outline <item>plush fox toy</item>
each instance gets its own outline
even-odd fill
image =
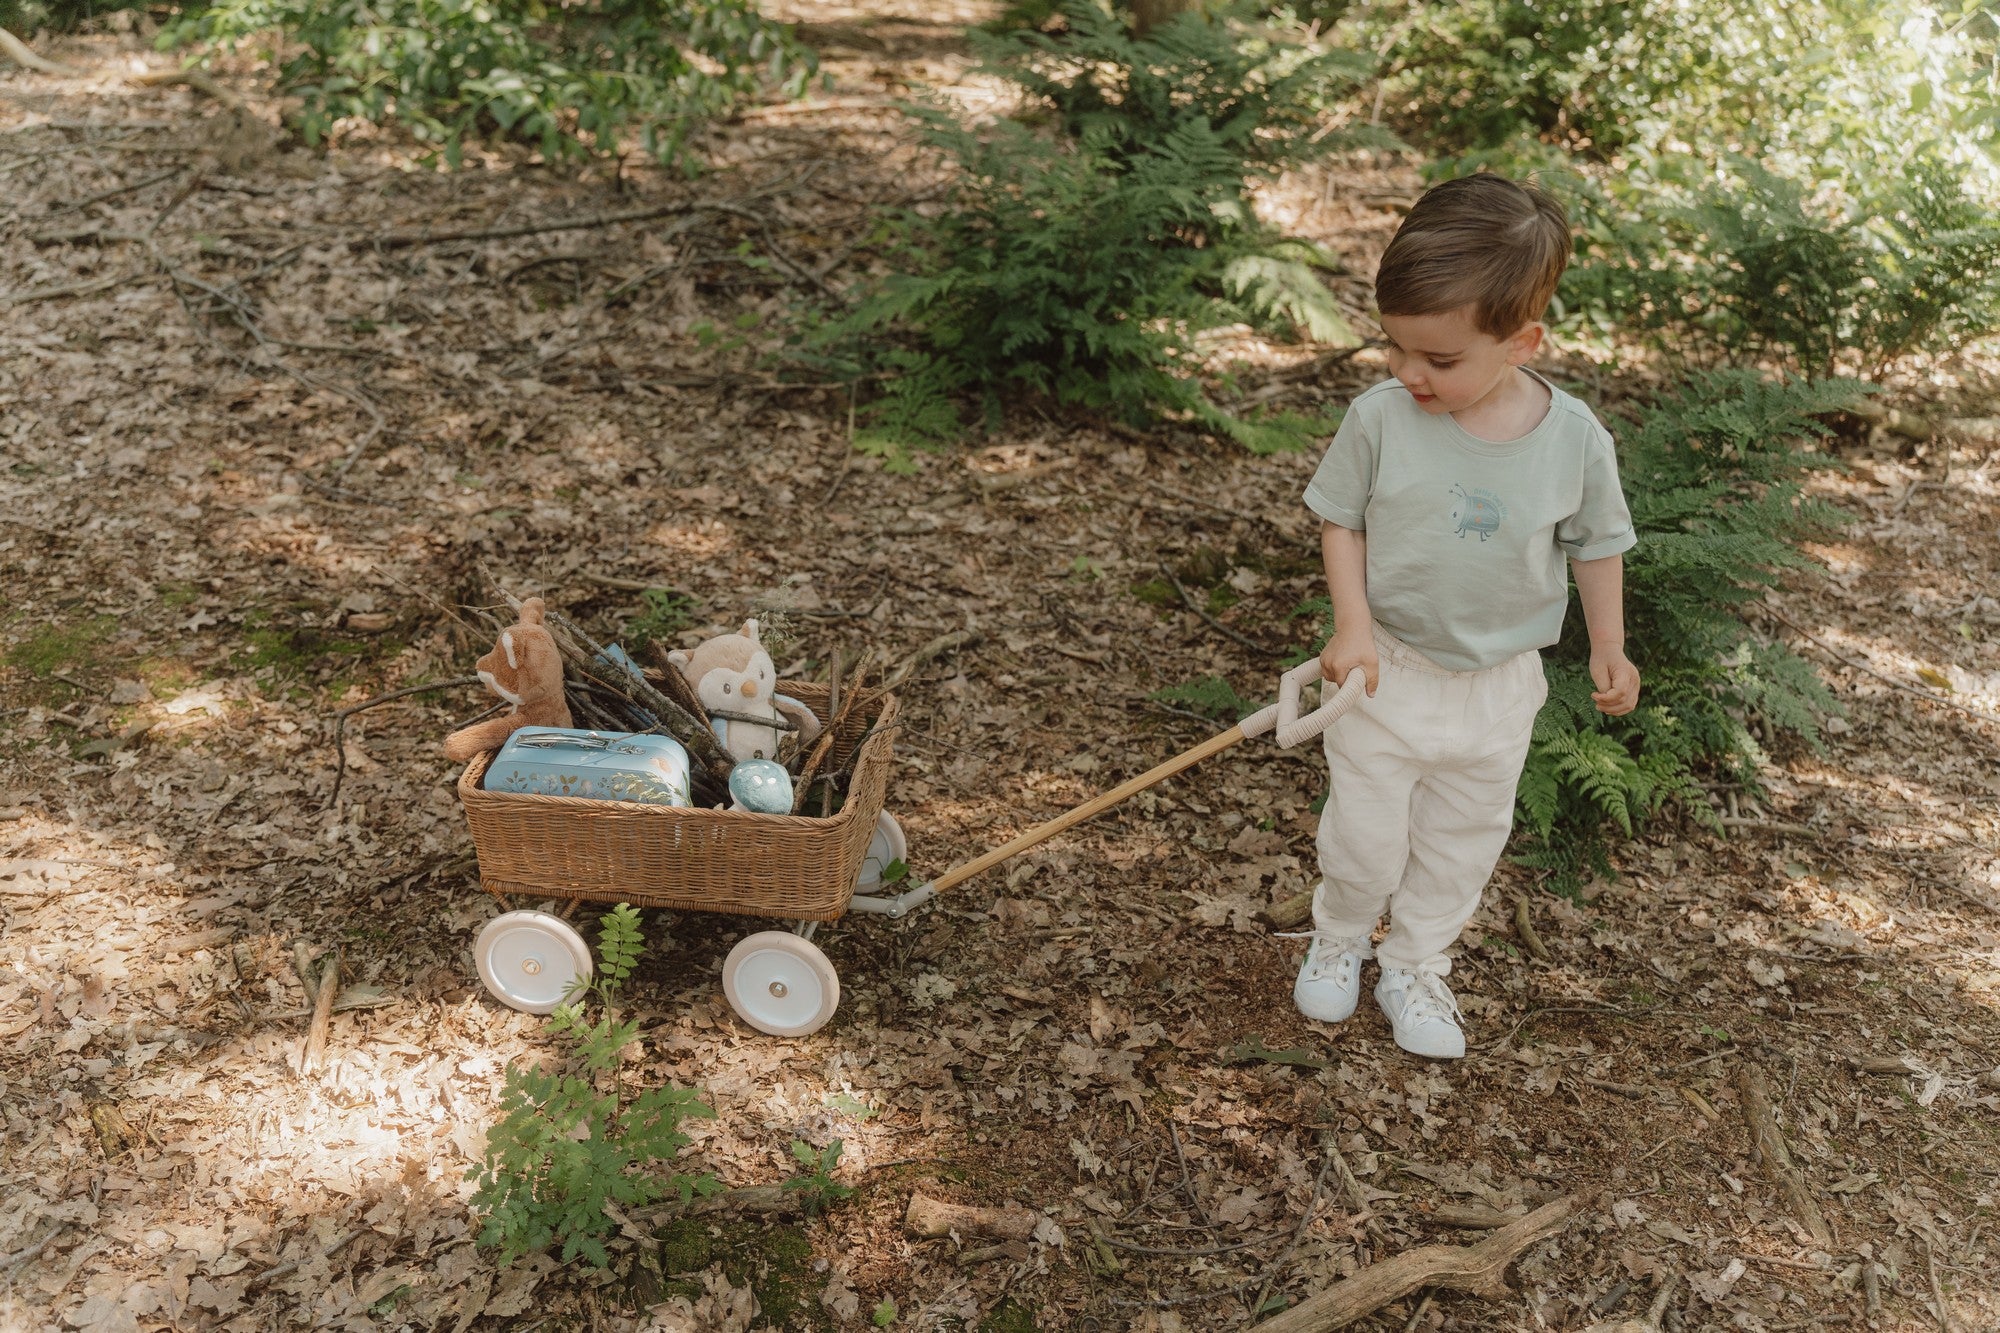
[[[502,631],[496,647],[476,662],[478,676],[493,692],[515,707],[508,713],[458,730],[446,738],[443,751],[448,759],[462,763],[480,752],[500,746],[516,729],[528,726],[572,727],[572,718],[564,697],[561,654],[548,630],[544,628],[545,608],[541,598],[528,598],[520,608],[518,623]]]
[[[703,704],[720,745],[735,760],[775,758],[781,733],[780,716],[797,728],[801,745],[809,745],[823,730],[819,718],[801,701],[775,693],[776,673],[770,656],[759,643],[757,621],[746,621],[739,632],[709,638],[691,651],[670,652],[668,662],[681,672]]]

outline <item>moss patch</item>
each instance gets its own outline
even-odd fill
[[[833,1321],[819,1300],[826,1279],[813,1271],[814,1248],[804,1229],[794,1226],[764,1226],[747,1220],[713,1224],[696,1219],[680,1219],[657,1232],[665,1295],[700,1296],[700,1284],[680,1281],[717,1265],[734,1286],[750,1286],[761,1309],[754,1326],[788,1330],[829,1330]]]
[[[39,680],[68,668],[86,663],[94,654],[95,648],[111,635],[117,624],[116,617],[95,616],[81,622],[45,625],[8,651],[6,659],[10,665],[24,669]]]
[[[1003,1300],[977,1325],[977,1333],[1035,1333],[1038,1327],[1033,1310],[1010,1297]]]

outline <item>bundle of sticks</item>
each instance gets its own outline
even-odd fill
[[[721,747],[691,684],[668,660],[665,645],[653,643],[651,667],[621,662],[622,654],[608,649],[560,611],[548,609],[545,623],[563,658],[565,698],[576,726],[613,733],[671,735],[689,751],[692,800],[702,808],[730,804],[727,781],[735,760]],[[831,815],[843,800],[863,735],[841,749],[835,763],[836,738],[852,733],[856,713],[871,713],[887,690],[869,686],[870,655],[866,653],[843,673],[843,662],[837,651],[831,661],[823,731],[811,747],[802,747],[788,734],[775,758],[794,775],[794,814]],[[496,584],[501,598],[517,612],[522,600]],[[501,622],[487,615],[497,636]]]

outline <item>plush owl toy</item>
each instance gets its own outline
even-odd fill
[[[782,733],[781,717],[798,729],[801,746],[811,743],[822,731],[822,723],[803,702],[775,693],[776,675],[771,658],[758,642],[758,625],[754,619],[746,621],[739,632],[710,638],[690,651],[670,652],[668,662],[681,672],[702,703],[720,745],[736,760],[775,758]]]
[[[530,598],[521,603],[519,623],[503,630],[495,647],[475,664],[480,678],[499,697],[514,706],[509,713],[455,731],[446,738],[443,751],[448,759],[462,763],[480,752],[500,746],[514,731],[527,726],[572,727],[572,718],[564,697],[561,652],[544,626],[545,608],[541,598]]]

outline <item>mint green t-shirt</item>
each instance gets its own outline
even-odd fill
[[[1448,414],[1431,415],[1394,379],[1371,388],[1355,399],[1305,493],[1305,503],[1320,519],[1367,533],[1367,597],[1377,625],[1454,671],[1481,669],[1558,641],[1569,595],[1565,557],[1586,561],[1620,554],[1636,544],[1631,518],[1619,484],[1613,440],[1588,407],[1537,375],[1553,397],[1545,418],[1524,437],[1500,443],[1472,436]]]

